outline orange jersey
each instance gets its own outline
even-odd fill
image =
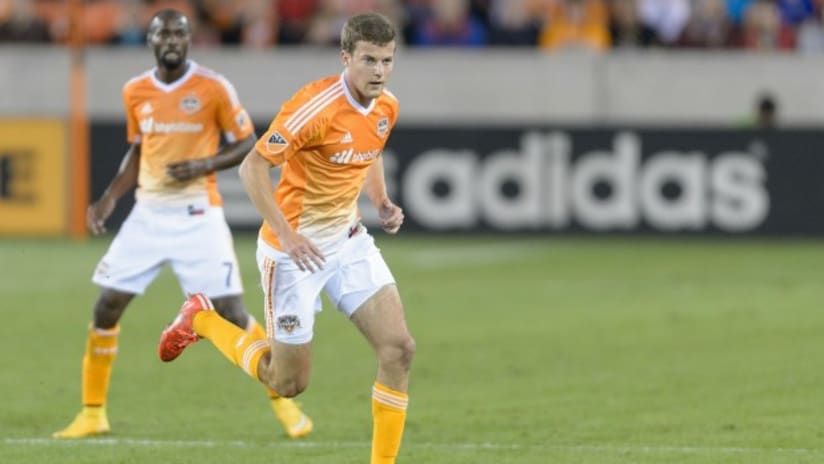
[[[166,174],[167,165],[177,162],[214,156],[218,150],[222,132],[229,143],[243,139],[254,133],[254,129],[249,117],[239,102],[235,88],[222,76],[189,60],[189,69],[181,78],[170,84],[163,83],[155,77],[155,68],[129,80],[124,86],[123,96],[126,113],[128,137],[129,143],[140,142],[141,146],[137,198],[171,200],[207,194],[211,205],[222,205],[214,173],[185,182],[179,182]]]
[[[275,199],[290,225],[321,248],[333,244],[346,235],[348,231],[360,218],[356,204],[368,169],[381,155],[388,137],[398,115],[398,100],[386,90],[367,107],[360,105],[349,92],[342,74],[313,82],[305,86],[283,105],[267,131],[256,143],[257,152],[275,165],[282,165],[281,178],[275,192]],[[260,230],[262,239],[276,249],[282,249],[276,235],[265,220]]]

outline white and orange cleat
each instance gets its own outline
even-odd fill
[[[198,341],[201,338],[194,332],[193,325],[194,316],[201,311],[214,311],[214,307],[209,298],[200,293],[189,296],[180,309],[178,315],[174,321],[164,329],[161,335],[158,347],[158,351],[160,359],[165,362],[170,362],[177,358],[183,351],[188,346]]]

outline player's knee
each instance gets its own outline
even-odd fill
[[[293,375],[283,375],[274,370],[267,368],[259,369],[259,379],[263,384],[283,397],[291,398],[296,396],[305,391],[308,386],[309,380],[308,376],[301,373]]]
[[[93,314],[95,326],[102,328],[109,328],[116,325],[129,302],[133,298],[132,294],[123,293],[107,289],[102,291],[94,307]]]
[[[416,349],[415,339],[408,335],[406,337],[400,338],[380,348],[378,353],[379,361],[386,365],[392,365],[407,371],[411,368],[412,361],[414,357]]]
[[[248,323],[248,314],[245,309],[239,296],[231,296],[229,297],[216,298],[212,300],[216,311],[225,319],[237,326],[245,330]]]

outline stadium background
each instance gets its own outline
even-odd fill
[[[821,9],[817,1],[759,0],[493,1],[115,2],[0,1],[0,245],[2,313],[6,319],[0,385],[7,399],[0,415],[0,462],[157,462],[226,462],[362,462],[368,447],[369,412],[364,409],[372,365],[370,354],[342,319],[325,313],[319,319],[316,373],[303,402],[318,424],[318,432],[302,445],[277,438],[257,389],[203,345],[172,369],[154,359],[155,336],[183,298],[168,271],[128,311],[111,396],[112,439],[65,445],[47,438],[77,407],[83,329],[96,291],[87,279],[112,236],[85,240],[77,229],[79,207],[104,189],[126,149],[120,90],[125,80],[153,65],[151,54],[141,46],[145,19],[162,6],[184,7],[198,18],[193,59],[228,76],[261,132],[282,102],[305,81],[340,71],[332,30],[357,8],[377,7],[403,24],[404,38],[390,87],[401,101],[402,115],[387,148],[388,184],[408,214],[403,235],[377,238],[399,280],[420,347],[403,462],[691,462],[821,462],[819,386],[821,272],[824,192],[821,131],[824,109]],[[250,309],[260,308],[253,257],[256,216],[231,169],[219,176],[228,218],[235,231]],[[438,36],[438,17],[450,12],[444,5],[466,5],[458,34]],[[69,4],[79,5],[88,48],[73,48]],[[755,108],[766,96],[778,106],[775,124],[758,124]],[[128,212],[132,198],[123,198],[110,224],[114,230]]]

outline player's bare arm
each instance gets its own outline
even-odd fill
[[[254,145],[256,139],[253,134],[244,139],[230,144],[225,145],[212,157],[194,160],[189,160],[171,164],[167,166],[167,171],[168,175],[179,181],[186,181],[217,171],[236,166],[241,163],[244,158]]]
[[[251,200],[258,210],[262,217],[276,233],[285,253],[289,255],[299,268],[304,271],[313,271],[322,269],[325,258],[317,247],[304,236],[293,230],[274,199],[273,188],[269,172],[273,165],[253,148],[240,165],[239,174],[245,189]]]
[[[402,209],[391,201],[387,195],[382,157],[379,157],[368,169],[364,185],[363,190],[376,208],[378,210],[382,228],[387,233],[394,234],[398,232],[404,220],[404,215]]]
[[[90,231],[95,235],[106,232],[105,222],[113,211],[119,198],[137,185],[141,147],[140,143],[137,142],[132,144],[125,154],[117,172],[107,188],[98,200],[89,205],[87,212],[87,225]]]

